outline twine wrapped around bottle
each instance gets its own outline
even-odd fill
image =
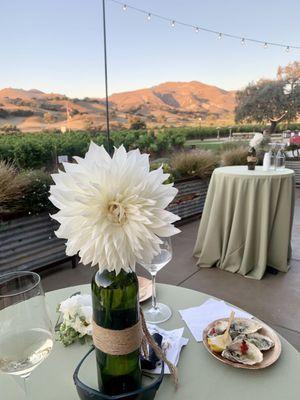
[[[104,328],[98,325],[93,320],[93,340],[95,347],[105,353],[112,355],[124,355],[129,354],[141,347],[144,356],[148,357],[148,348],[147,343],[151,347],[158,358],[163,361],[168,366],[176,387],[178,387],[178,370],[166,357],[165,353],[153,339],[149,331],[148,330],[142,309],[140,309],[140,319],[137,324],[122,330],[113,330]]]

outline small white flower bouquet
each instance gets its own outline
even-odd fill
[[[59,327],[58,336],[58,340],[66,346],[67,346],[77,341],[84,343],[91,338],[92,332],[92,304],[91,295],[83,295],[77,294],[65,300],[58,305],[57,311],[61,313],[62,317],[62,322]]]

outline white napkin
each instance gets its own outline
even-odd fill
[[[184,329],[185,328],[181,328],[169,331],[163,329],[151,324],[147,324],[148,329],[151,334],[158,333],[163,336],[162,343],[162,348],[165,349],[167,359],[174,365],[177,366],[179,359],[180,354],[182,347],[188,343],[188,339],[183,337],[182,337]],[[150,372],[158,374],[161,372],[161,368],[159,365],[153,370]],[[166,374],[171,374],[168,367],[165,363],[164,372]]]
[[[201,305],[183,310],[178,310],[182,318],[186,323],[188,327],[193,335],[196,341],[201,342],[203,338],[203,331],[211,321],[212,322],[217,319],[229,317],[231,311],[235,311],[235,317],[242,318],[252,318],[252,315],[246,312],[240,310],[227,304],[222,300],[217,300],[211,298],[205,302]]]

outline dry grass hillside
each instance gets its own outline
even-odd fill
[[[137,116],[145,120],[148,126],[169,125],[193,125],[200,123],[217,123],[232,122],[235,103],[235,95],[234,91],[228,91],[196,81],[190,82],[167,82],[150,88],[114,94],[110,96],[110,105],[112,126],[129,126],[131,119]],[[91,98],[77,99],[71,99],[63,95],[54,93],[48,94],[36,89],[28,90],[10,88],[0,89],[0,126],[10,124],[15,125],[23,131],[35,131],[43,129],[60,128],[64,126],[74,129],[85,129],[93,127],[102,127],[105,123],[105,110],[104,99]]]

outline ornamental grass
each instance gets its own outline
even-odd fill
[[[247,163],[247,159],[248,149],[243,146],[240,146],[240,147],[225,151],[222,154],[222,164],[225,166],[242,165],[246,165]]]
[[[24,189],[28,186],[28,177],[19,174],[16,168],[11,164],[0,160],[0,212],[4,212],[8,207],[10,210],[12,204],[23,196]]]
[[[171,169],[175,178],[175,179],[179,179],[189,177],[195,177],[203,179],[210,177],[214,169],[218,166],[219,162],[217,155],[211,151],[207,150],[191,150],[193,151],[176,153],[171,157],[170,162]]]
[[[17,168],[13,165],[3,161],[0,161],[0,211],[1,217],[7,217],[11,214],[16,215],[33,214],[37,214],[44,211],[49,211],[54,209],[48,199],[50,186],[52,182],[50,175],[42,170],[30,170],[19,172]]]

